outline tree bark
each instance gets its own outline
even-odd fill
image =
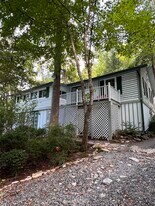
[[[60,94],[60,74],[56,74],[55,77],[53,85],[52,102],[51,112],[50,119],[50,124],[51,126],[58,125],[59,123],[59,110]]]
[[[62,24],[62,20],[63,19],[59,18],[56,23],[55,43],[54,67],[54,80],[53,85],[52,102],[51,109],[50,122],[50,126],[59,125],[59,111],[60,93],[60,79],[61,71],[62,57],[63,37]]]

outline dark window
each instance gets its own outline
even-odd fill
[[[72,87],[71,90],[71,92],[75,92],[77,89],[80,90],[81,90],[81,86],[75,86],[77,87]]]
[[[50,97],[49,96],[49,87],[46,87],[46,98]]]
[[[39,91],[39,98],[41,98],[46,97],[46,92],[48,91],[44,90],[40,90],[42,91]]]
[[[28,100],[29,96],[29,94],[25,94],[24,96],[23,94],[23,101],[24,101]]]
[[[116,78],[117,86],[117,90],[120,90],[121,95],[122,93],[122,78],[123,77],[119,76]]]
[[[37,92],[32,92],[31,95],[31,99],[36,99],[37,97]]]
[[[106,80],[106,84],[107,86],[109,82],[111,86],[115,88],[115,79],[113,78],[111,79]]]
[[[60,96],[62,94],[66,94],[66,92],[64,91],[60,91]]]
[[[144,97],[145,95],[148,99],[149,96],[147,84],[145,80],[144,79],[143,77],[142,79],[143,91]]]
[[[100,86],[104,86],[104,80],[101,80],[100,82]]]
[[[20,96],[17,96],[17,104],[20,100]]]
[[[39,98],[44,98],[44,97],[48,98],[49,96],[49,87],[46,87],[46,89],[42,90],[39,91]]]

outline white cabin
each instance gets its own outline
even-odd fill
[[[94,103],[91,115],[89,129],[89,133],[92,138],[102,138],[106,139],[111,138],[113,134],[116,130],[125,128],[125,124],[130,124],[139,130],[144,131],[148,129],[150,119],[155,113],[155,106],[153,100],[154,95],[155,97],[155,76],[151,67],[144,65],[104,75],[99,77],[93,78],[94,92]],[[65,125],[71,123],[75,125],[77,129],[77,134],[82,134],[83,128],[83,122],[84,118],[83,111],[81,90],[80,81],[75,83],[61,85],[60,98],[60,118],[59,116],[60,125]],[[38,128],[44,127],[48,125],[49,121],[50,112],[52,96],[52,83],[48,83],[46,84],[32,88],[26,91],[23,91],[22,95],[22,99],[24,100],[29,97],[30,101],[34,101],[35,99],[36,105],[33,111],[36,113],[33,125]],[[88,86],[88,80],[85,81],[86,95],[89,93]],[[21,98],[21,97],[17,96],[17,103]]]

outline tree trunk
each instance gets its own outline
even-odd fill
[[[62,53],[63,37],[62,24],[62,20],[63,19],[59,18],[56,23],[55,43],[54,60],[54,78],[53,89],[52,102],[51,109],[50,122],[50,126],[59,125],[59,111],[60,93],[60,77],[61,71],[62,57]]]
[[[87,149],[88,143],[89,127],[89,121],[91,112],[92,111],[88,110],[88,107],[84,115],[84,120],[83,135],[82,142],[83,148],[86,152]]]
[[[53,85],[53,91],[52,104],[51,111],[50,120],[50,124],[51,126],[56,125],[60,124],[59,123],[59,110],[60,94],[60,74],[56,74],[55,77]]]

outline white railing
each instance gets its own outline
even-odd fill
[[[97,101],[106,99],[111,100],[111,99],[116,101],[119,102],[120,102],[120,92],[114,88],[109,84],[108,85],[99,87],[94,87],[94,93],[93,97],[94,101]],[[82,103],[82,92],[79,90],[75,91],[77,92],[71,92],[64,94],[60,95],[60,99],[61,98],[65,100],[67,105],[72,104],[77,104]],[[85,92],[86,98],[89,99],[89,89],[86,89]]]

